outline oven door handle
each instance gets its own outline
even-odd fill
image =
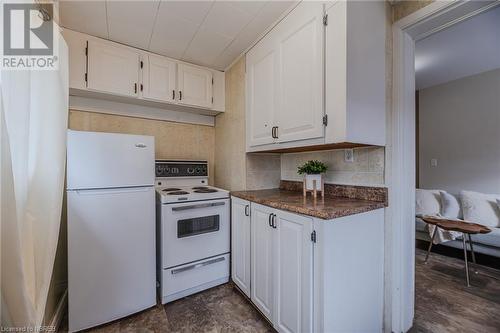
[[[225,205],[225,202],[217,202],[213,203],[207,203],[191,205],[181,206],[176,207],[172,207],[172,211],[182,211],[194,209],[205,208],[212,207],[221,206]]]
[[[175,275],[176,274],[180,273],[194,269],[203,267],[209,265],[217,263],[225,260],[225,257],[220,257],[218,258],[212,259],[204,262],[195,264],[188,266],[176,269],[171,271],[171,274]]]

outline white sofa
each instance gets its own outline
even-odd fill
[[[486,194],[468,191],[463,191],[458,195],[452,195],[444,191],[436,190],[416,189],[416,238],[421,240],[430,241],[428,226],[420,217],[424,215],[439,215],[447,218],[456,219],[460,219],[485,225],[492,229],[492,233],[484,234],[472,235],[473,246],[475,252],[500,257],[500,194],[496,195]],[[455,240],[449,241],[440,244],[443,245],[463,249],[462,240],[462,235]]]

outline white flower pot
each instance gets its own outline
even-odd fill
[[[322,177],[324,175],[320,174],[306,174],[305,178],[306,186],[306,190],[311,191],[315,190],[314,189],[314,179],[316,182],[316,189],[317,191],[321,191]]]

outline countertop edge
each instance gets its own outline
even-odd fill
[[[254,196],[244,193],[244,191],[236,191],[234,192],[230,192],[230,195],[242,199],[257,203],[266,206],[290,212],[324,220],[329,220],[363,213],[383,208],[387,206],[384,202],[373,201],[365,206],[346,209],[337,211],[334,213],[325,212],[299,207],[282,202],[277,202],[266,199],[261,199]],[[319,197],[318,200],[322,200]]]

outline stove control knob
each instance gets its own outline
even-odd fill
[[[201,172],[201,170],[198,166],[195,170],[196,174],[200,174]]]
[[[192,174],[196,171],[192,168],[187,168],[187,172],[188,174]]]

